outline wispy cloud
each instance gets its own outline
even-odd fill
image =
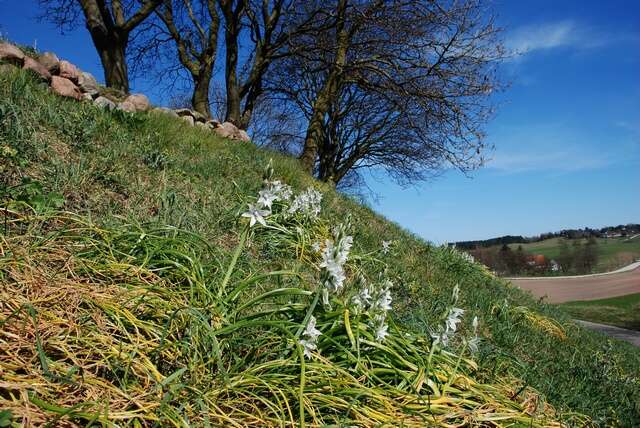
[[[515,29],[507,40],[507,45],[511,52],[522,54],[541,49],[547,49],[570,45],[576,42],[576,24],[572,21],[567,20],[557,22],[547,23],[536,25],[529,25]]]
[[[615,163],[615,160],[606,154],[585,152],[584,148],[564,148],[560,150],[553,151],[546,149],[541,149],[533,151],[507,152],[498,152],[493,159],[488,163],[487,167],[503,173],[513,174],[531,172],[567,173],[605,168]]]
[[[567,47],[583,50],[597,48],[617,43],[632,43],[637,44],[640,40],[640,35],[636,33],[620,32],[616,30],[612,31],[604,31],[574,20],[569,19],[557,21],[540,23],[535,25],[528,25],[516,28],[508,34],[506,44],[509,51],[517,57],[536,51]]]

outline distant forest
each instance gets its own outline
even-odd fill
[[[530,237],[526,237],[519,235],[509,235],[485,240],[467,241],[456,242],[455,246],[461,249],[470,250],[481,248],[485,248],[500,245],[520,244],[537,242],[553,238],[557,238],[561,237],[569,239],[602,238],[604,237],[629,236],[640,233],[640,224],[628,224],[626,225],[611,226],[595,229],[586,227],[582,229],[566,229],[556,232],[544,233],[537,236]]]

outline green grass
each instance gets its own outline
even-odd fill
[[[625,238],[596,238],[599,259],[594,271],[599,272],[611,271],[626,265],[640,258],[640,238],[636,238],[632,240]],[[533,254],[541,254],[550,259],[558,259],[560,252],[560,243],[563,238],[552,238],[543,241],[523,244],[511,244],[510,246],[514,251],[521,245],[525,252]],[[569,240],[568,243],[570,248],[573,241]],[[580,240],[583,245],[587,240]]]
[[[232,425],[279,426],[309,425],[412,426],[451,424],[489,424],[498,417],[506,417],[497,425],[528,426],[561,420],[570,425],[584,426],[586,414],[594,425],[640,425],[640,351],[628,344],[607,340],[575,325],[561,309],[539,303],[451,249],[431,246],[381,216],[301,172],[295,160],[242,143],[225,140],[155,113],[132,116],[54,97],[22,72],[0,76],[2,175],[12,190],[3,198],[13,201],[0,236],[0,371],[0,410],[9,408],[15,417],[28,417],[36,425],[56,417],[66,424],[136,426]],[[302,359],[295,350],[295,338],[318,293],[318,260],[310,244],[331,237],[331,228],[351,218],[354,247],[347,266],[346,294],[335,297],[332,310],[313,308],[324,336],[318,346],[324,358]],[[244,225],[238,217],[261,188],[263,170],[272,158],[275,177],[301,191],[310,185],[323,192],[322,219],[312,222],[274,216],[268,228],[258,228],[244,240]],[[362,276],[373,285],[382,276],[393,280],[393,314],[388,345],[375,347],[363,319],[356,316],[348,303]],[[442,324],[455,286],[460,286],[459,306],[466,310],[457,340],[444,352],[431,343],[429,332]],[[472,334],[471,319],[480,317],[480,350],[471,357],[462,339]],[[389,256],[380,253],[382,239],[394,242]],[[16,202],[22,200],[37,208],[35,212]]]
[[[612,325],[627,329],[640,330],[640,293],[618,297],[598,300],[569,302],[560,305],[560,307],[577,319]]]

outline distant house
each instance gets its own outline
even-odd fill
[[[545,256],[541,254],[537,254],[535,255],[531,255],[527,257],[527,261],[526,261],[529,266],[538,269],[544,268],[547,264],[547,260]]]

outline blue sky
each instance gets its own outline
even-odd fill
[[[501,108],[487,128],[487,142],[496,147],[487,166],[468,177],[452,170],[434,181],[405,189],[385,180],[370,180],[371,187],[381,198],[371,206],[426,239],[437,243],[488,238],[506,234],[531,235],[567,228],[590,226],[595,227],[640,221],[640,20],[640,1],[536,1],[494,0],[499,25],[506,28],[504,39],[508,47],[523,53],[503,64],[502,73],[511,86],[497,98]],[[51,50],[100,78],[102,74],[98,58],[84,27],[63,35],[51,25],[37,22],[34,17],[37,13],[37,0],[0,0],[0,29],[5,36],[22,44],[35,45],[41,50]],[[164,97],[148,81],[136,80],[132,89],[147,93],[158,103]]]

